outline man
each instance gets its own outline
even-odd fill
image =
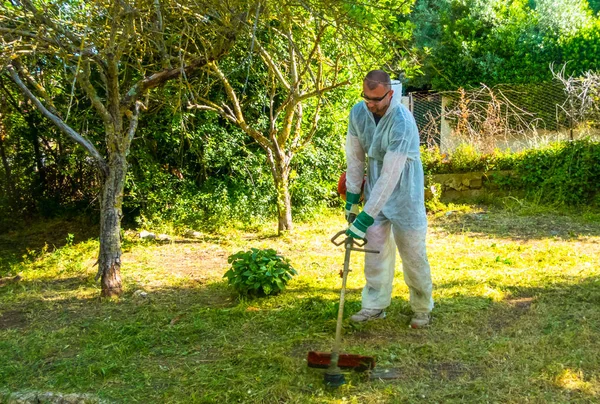
[[[400,93],[395,99],[389,75],[380,69],[368,73],[363,82],[363,100],[355,105],[350,113],[346,145],[347,168],[346,175],[347,198],[346,219],[351,214],[358,214],[346,233],[356,239],[368,239],[368,249],[379,250],[379,254],[365,254],[365,265],[364,269],[366,284],[362,292],[362,309],[350,318],[354,321],[361,322],[385,317],[385,309],[390,305],[395,266],[396,247],[400,253],[405,281],[409,288],[411,309],[415,312],[409,325],[413,328],[426,327],[430,322],[430,313],[433,307],[431,275],[426,252],[427,219],[424,204],[424,176],[420,155],[418,130],[413,116],[399,101]],[[367,181],[365,187],[365,205],[361,213],[358,208],[365,166],[367,160]]]

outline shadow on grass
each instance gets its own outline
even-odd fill
[[[71,220],[61,219],[42,221],[38,221],[20,229],[11,231],[0,235],[0,277],[5,274],[9,274],[13,267],[37,254],[46,246],[48,252],[54,251],[70,243],[75,244],[91,239],[97,238],[99,233],[99,225],[91,223],[89,219],[82,217]],[[68,241],[70,233],[73,235],[72,240]]]
[[[79,277],[45,282],[45,291],[56,292],[51,300],[41,292],[22,295],[17,301],[4,302],[0,325],[0,345],[3,349],[2,375],[8,388],[19,389],[33,385],[52,386],[54,390],[100,391],[108,398],[135,397],[139,400],[158,400],[166,394],[174,401],[184,402],[193,391],[208,389],[214,398],[225,397],[244,400],[247,390],[265,390],[265,396],[257,399],[271,402],[290,397],[268,390],[274,386],[285,385],[287,394],[293,394],[296,402],[309,401],[316,389],[322,378],[321,371],[306,368],[305,357],[309,350],[330,351],[334,337],[338,298],[330,289],[290,289],[279,296],[236,300],[224,282],[201,286],[148,290],[145,298],[130,290],[116,301],[60,295],[80,288]],[[505,286],[512,293],[507,300],[496,302],[484,296],[466,295],[441,299],[436,302],[433,326],[422,330],[409,330],[410,308],[405,298],[395,296],[386,319],[362,324],[344,323],[343,352],[377,356],[378,367],[400,369],[401,377],[387,384],[373,383],[368,386],[362,375],[347,376],[366,399],[387,389],[418,393],[418,385],[428,384],[428,397],[435,401],[453,398],[476,403],[484,393],[475,387],[485,385],[485,394],[491,401],[501,401],[508,397],[517,402],[529,396],[546,397],[550,402],[594,399],[594,392],[585,389],[585,381],[600,377],[599,344],[596,339],[600,317],[596,308],[600,298],[599,278],[588,278],[577,284],[560,283],[534,288]],[[346,303],[346,317],[360,307],[360,293],[350,293]],[[580,380],[575,380],[565,369],[584,373]],[[20,337],[13,342],[5,333],[16,331]],[[18,288],[33,288],[40,285],[23,283]]]
[[[450,214],[429,221],[431,226],[453,234],[472,233],[496,237],[508,238],[516,240],[525,240],[555,238],[569,240],[575,239],[579,237],[600,236],[600,221],[581,220],[575,215],[547,214],[540,214],[524,215],[491,209],[486,212],[469,213],[465,212],[450,212]]]
[[[216,398],[228,394],[243,395],[232,383],[246,390],[249,382],[257,389],[268,387],[265,383],[288,383],[288,388],[300,397],[305,393],[291,379],[311,386],[322,378],[320,371],[306,368],[306,353],[312,350],[328,352],[332,346],[337,313],[337,295],[326,299],[319,290],[307,296],[307,291],[290,290],[276,297],[236,300],[224,283],[193,287],[152,289],[145,298],[128,291],[119,301],[69,297],[49,300],[43,296],[27,295],[12,304],[5,303],[0,322],[0,332],[18,331],[20,348],[4,350],[3,372],[7,385],[15,388],[48,382],[56,389],[77,387],[80,391],[104,391],[107,396],[116,399],[130,393],[139,399],[159,399],[166,391],[177,401],[184,401],[191,390],[210,387]],[[600,377],[599,344],[593,340],[598,331],[597,305],[600,300],[599,278],[589,278],[577,284],[559,283],[537,288],[507,287],[512,293],[508,299],[498,302],[482,296],[467,295],[441,299],[436,302],[433,326],[422,330],[409,330],[410,308],[405,298],[395,296],[386,319],[362,324],[344,323],[343,352],[376,356],[380,368],[401,369],[401,376],[389,384],[374,383],[366,389],[364,377],[357,375],[348,376],[363,394],[394,386],[410,392],[416,384],[427,384],[430,397],[435,401],[457,395],[463,400],[474,402],[481,398],[473,387],[484,383],[489,398],[502,401],[509,394],[516,401],[538,393],[552,401],[589,400],[595,398],[594,393],[585,389],[585,381]],[[56,293],[77,289],[78,277],[45,284]],[[346,317],[360,307],[360,293],[347,297]],[[464,389],[460,394],[445,385],[450,381]],[[569,369],[576,375],[581,371],[586,376],[574,381]],[[0,338],[3,348],[14,347],[11,343]],[[23,366],[35,366],[35,371],[23,371]],[[74,376],[85,369],[85,379]],[[228,384],[221,377],[225,368]],[[161,385],[161,393],[150,386]]]

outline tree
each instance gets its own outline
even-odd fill
[[[205,69],[227,96],[219,99],[207,99],[208,90],[204,89],[193,94],[190,107],[217,113],[231,124],[239,127],[256,142],[266,154],[275,185],[278,216],[278,233],[293,230],[290,191],[290,174],[292,159],[310,143],[317,129],[322,107],[327,101],[327,94],[361,79],[363,71],[382,67],[396,55],[391,45],[406,35],[406,26],[397,23],[395,13],[408,13],[411,0],[391,6],[392,2],[365,2],[361,4],[335,0],[326,2],[306,2],[270,1],[256,4],[257,14],[252,24],[251,38],[243,43],[250,43],[249,56],[236,55],[233,61],[209,62]],[[252,79],[241,79],[234,73],[240,69],[240,60],[245,60],[248,72],[252,71]],[[252,100],[248,93],[259,94]]]
[[[452,90],[462,87],[477,87],[482,83],[491,86],[501,83],[521,83],[525,84],[545,82],[552,80],[549,64],[554,63],[560,64],[568,60],[573,60],[579,74],[598,65],[597,40],[597,27],[586,0],[496,0],[492,1],[474,0],[418,0],[409,19],[415,24],[414,45],[421,50],[424,77],[412,77],[411,84],[417,87],[431,87],[437,90]],[[590,39],[594,41],[594,46],[586,46]]]
[[[22,92],[45,117],[52,121],[61,132],[85,150],[97,171],[100,187],[100,244],[97,279],[101,277],[102,296],[117,296],[122,292],[120,223],[122,218],[122,202],[128,155],[142,110],[152,101],[150,90],[163,86],[167,82],[192,77],[200,72],[202,67],[222,57],[232,45],[243,14],[236,9],[243,4],[226,5],[220,2],[210,0],[193,3],[175,1],[162,4],[159,0],[100,0],[92,3],[67,1],[60,2],[17,0],[2,2],[0,13],[0,32],[2,36],[1,66]],[[74,83],[78,85],[83,98],[74,102],[88,102],[103,130],[103,135],[78,131],[67,123],[71,105],[55,104],[51,91],[41,85],[46,65],[61,66],[64,72],[52,78],[56,83],[76,94]]]

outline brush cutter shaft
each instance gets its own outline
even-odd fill
[[[338,387],[346,382],[340,368],[340,365],[346,368],[353,368],[356,370],[363,370],[372,369],[375,365],[375,361],[373,357],[346,354],[340,355],[341,336],[347,279],[350,265],[350,256],[352,251],[356,251],[368,253],[379,253],[379,251],[369,250],[362,248],[356,248],[364,246],[367,242],[366,238],[360,241],[345,235],[345,230],[342,230],[332,237],[331,242],[337,246],[344,244],[345,248],[345,255],[342,276],[342,284],[339,305],[335,339],[331,354],[316,352],[309,352],[308,357],[308,363],[309,367],[327,367],[324,377],[326,385],[333,387]],[[343,241],[340,237],[344,237]]]
[[[341,235],[345,235],[345,231],[339,231],[331,240],[337,247],[343,243],[345,246],[345,254],[342,278],[342,285],[340,293],[340,298],[336,328],[335,341],[332,349],[330,366],[328,370],[331,374],[335,374],[340,371],[338,366],[339,354],[341,342],[341,335],[345,298],[347,278],[349,271],[351,251],[356,251],[368,253],[379,253],[379,251],[370,250],[353,247],[355,246],[362,247],[368,242],[365,238],[361,242],[347,235],[343,241],[337,241]]]
[[[340,299],[338,313],[338,317],[336,327],[336,332],[334,345],[332,351],[332,357],[331,364],[337,366],[338,359],[341,340],[341,332],[343,319],[343,315],[345,299],[345,295],[347,278],[349,271],[350,256],[352,249],[352,240],[349,236],[346,241],[346,248],[342,280],[342,285],[340,295]]]

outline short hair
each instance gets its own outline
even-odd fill
[[[372,70],[365,76],[364,81],[367,85],[370,90],[374,90],[380,84],[388,88],[391,88],[391,80],[389,74],[382,70]]]

